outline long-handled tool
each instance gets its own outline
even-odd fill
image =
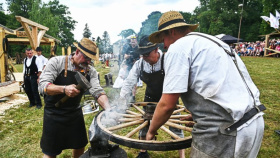
[[[76,86],[76,89],[85,91],[89,89],[90,87],[91,89],[91,86],[88,80],[79,72],[77,72],[77,75],[76,73],[75,77],[78,83]],[[65,96],[55,104],[56,107],[60,107],[61,105],[62,104],[69,99],[69,96],[65,95],[67,96]]]

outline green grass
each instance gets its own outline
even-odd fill
[[[261,158],[275,158],[280,157],[279,147],[280,145],[280,135],[275,134],[274,130],[280,130],[280,106],[280,58],[247,57],[242,58],[254,82],[260,90],[261,94],[260,100],[267,108],[264,115],[265,123],[265,132],[261,148],[258,157]],[[43,113],[43,109],[38,110],[35,108],[29,108],[27,103],[16,109],[14,108],[7,111],[5,115],[0,118],[0,157],[6,158],[23,157],[29,158],[32,157],[42,157],[42,154],[40,146],[40,140],[42,132]],[[151,157],[156,158],[178,158],[178,151],[149,151]],[[101,64],[97,64],[95,68],[100,72],[101,85],[105,85],[104,75],[109,72],[113,72],[113,78],[117,78],[117,67],[103,68]],[[121,146],[127,153],[129,158],[135,158],[140,150]],[[118,94],[118,90],[106,87],[104,88],[111,100]],[[136,97],[136,101],[143,101],[145,85],[141,88],[138,88]],[[87,130],[96,114],[84,116]],[[71,157],[71,150],[65,150],[57,157],[62,158]],[[186,158],[189,155],[190,149],[186,149]],[[16,69],[20,69],[23,65],[16,65]],[[86,150],[89,146],[89,143],[86,148]],[[118,64],[114,63],[112,64],[116,65]]]

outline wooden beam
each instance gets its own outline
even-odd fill
[[[280,53],[280,51],[268,48],[266,48],[264,49],[269,50],[275,52],[275,54]]]
[[[30,45],[29,41],[30,43],[29,39],[25,38],[8,38],[9,44],[22,43],[24,43],[28,45],[29,43]],[[55,40],[50,39],[52,40],[50,40],[43,38],[41,38],[43,39],[39,42],[45,44],[49,44],[49,45]]]
[[[44,26],[30,20],[20,16],[15,16],[18,21],[22,23],[27,23],[28,25],[36,27],[40,29],[48,31],[50,29],[48,27]]]
[[[38,40],[37,42],[38,38],[38,27],[32,26],[32,38],[34,41],[33,40],[34,44],[32,48],[34,50],[38,47]],[[36,53],[33,55],[37,55],[36,51],[34,51]]]
[[[44,33],[45,35],[46,30],[40,30],[37,36],[37,47],[40,46],[40,42],[43,37]]]
[[[33,49],[35,46],[34,47],[35,43],[34,42],[35,40],[32,35],[32,33],[28,26],[29,25],[25,23],[21,23],[28,37],[30,44],[30,45]]]

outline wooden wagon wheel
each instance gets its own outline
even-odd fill
[[[149,125],[149,121],[151,120],[149,113],[142,110],[141,106],[149,107],[149,104],[154,104],[156,107],[156,103],[138,102],[139,103],[134,103],[128,108],[123,110],[122,109],[123,113],[118,112],[110,114],[116,116],[114,118],[115,122],[111,124],[107,122],[111,122],[107,118],[105,111],[100,112],[96,117],[95,121],[97,125],[98,130],[109,140],[118,144],[133,148],[149,150],[160,151],[177,150],[187,148],[191,146],[192,138],[190,135],[192,128],[185,127],[184,125],[179,125],[182,124],[189,123],[189,121],[180,121],[180,118],[188,115],[176,115],[176,113],[183,112],[188,112],[183,105],[177,105],[178,109],[174,111],[169,120],[158,130],[159,134],[156,138],[159,138],[161,133],[168,135],[160,139],[154,140],[138,140],[138,134],[139,130]],[[182,129],[185,133],[189,133],[183,138],[181,138],[177,135],[165,127],[167,126]]]

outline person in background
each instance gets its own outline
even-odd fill
[[[42,55],[42,48],[41,47],[37,47],[36,50],[37,54],[36,57],[40,59],[42,61],[43,65],[43,69],[44,69],[48,61],[48,59]]]
[[[163,65],[164,61],[164,55],[159,48],[159,44],[150,43],[146,34],[140,40],[139,46],[137,52],[143,57],[139,59],[141,60],[136,61],[123,84],[120,94],[120,100],[127,100],[130,93],[133,89],[134,85],[137,83],[139,78],[147,85],[144,100],[144,102],[157,102],[161,99],[163,83],[165,72],[164,74],[164,69]],[[146,139],[146,134],[148,130],[148,126],[144,128],[139,131],[139,139],[144,140]],[[177,135],[182,138],[184,137],[183,131],[179,129],[170,127],[170,130]],[[148,152],[142,149],[137,157],[138,158],[148,158],[149,156]],[[184,158],[185,156],[185,149],[179,151],[179,157]],[[145,112],[147,107],[143,107]]]
[[[247,70],[245,65],[237,54],[233,52],[227,44],[215,37],[207,34],[192,32],[199,26],[194,24],[187,24],[182,15],[176,11],[170,11],[163,14],[159,20],[158,25],[158,31],[151,34],[149,37],[150,42],[155,43],[164,43],[164,48],[168,50],[164,58],[164,66],[165,74],[163,88],[163,93],[154,113],[146,138],[148,140],[153,139],[159,128],[168,120],[176,106],[177,99],[180,97],[186,107],[190,112],[195,123],[192,132],[192,143],[190,157],[193,158],[233,158],[246,157],[253,158],[257,157],[261,144],[264,132],[264,126],[263,111],[266,108],[261,103],[259,98],[260,94],[259,90],[253,82]]]
[[[38,83],[37,81],[42,71],[43,65],[41,60],[35,56],[33,54],[32,50],[29,48],[25,49],[26,57],[23,62],[23,73],[24,89],[28,97],[30,103],[29,107],[32,107],[36,105],[37,109],[40,109],[42,106],[41,100],[40,96],[38,92]]]
[[[127,66],[127,73],[128,75],[133,65],[140,57],[138,53],[137,54],[138,47],[138,43],[136,37],[137,36],[131,35],[128,40],[130,41],[123,46],[122,53],[123,55],[124,53],[124,62]],[[137,87],[135,83],[134,88],[131,94],[131,102],[135,102],[135,96]]]
[[[89,92],[96,100],[103,109],[107,110],[110,108],[109,101],[104,90],[102,88],[99,83],[98,74],[94,67],[90,66],[91,61],[92,59],[96,60],[96,52],[97,46],[93,41],[87,38],[83,38],[79,43],[73,43],[76,48],[75,53],[68,56],[57,56],[50,59],[43,72],[40,78],[39,85],[39,91],[44,97],[45,104],[44,113],[43,130],[40,144],[45,158],[54,158],[58,155],[65,149],[73,149],[72,153],[74,158],[80,157],[84,152],[84,148],[88,142],[84,119],[82,109],[79,105],[84,92],[83,90],[79,90],[76,85],[78,84],[75,78],[76,73],[82,73],[90,83],[91,87]],[[58,107],[54,106],[60,99],[67,95],[70,98],[67,100]]]

